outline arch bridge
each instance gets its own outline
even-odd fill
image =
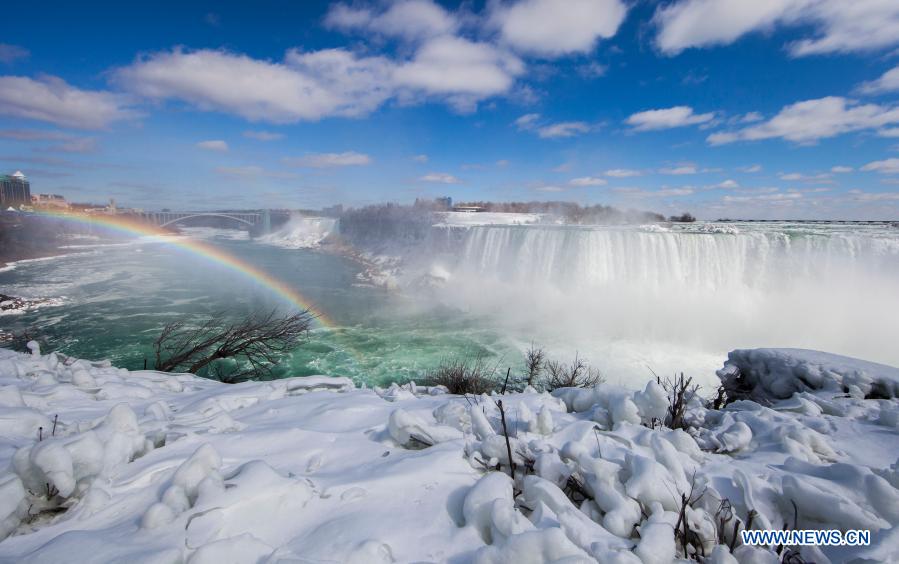
[[[265,213],[245,212],[146,212],[142,214],[143,219],[160,227],[164,227],[195,218],[211,217],[231,220],[250,227],[263,226],[266,222]]]

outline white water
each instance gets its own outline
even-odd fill
[[[335,229],[337,219],[321,217],[294,216],[286,224],[276,231],[256,240],[260,242],[288,249],[315,248]]]
[[[627,227],[479,226],[455,232],[456,249],[433,261],[431,269],[446,272],[445,300],[481,311],[492,312],[543,341],[548,340],[604,356],[618,355],[638,362],[667,364],[679,355],[686,366],[738,347],[791,346],[829,350],[899,366],[899,230],[885,225],[780,224],[692,225],[668,229]]]

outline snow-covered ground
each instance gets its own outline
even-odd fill
[[[126,370],[54,354],[40,355],[35,346],[33,356],[0,349],[0,539],[0,562],[152,562],[156,563],[295,562],[574,562],[664,563],[684,555],[673,527],[679,523],[682,494],[692,499],[684,511],[692,545],[708,563],[763,563],[780,561],[771,550],[732,544],[734,525],[752,519],[752,528],[866,529],[872,531],[872,547],[801,548],[804,562],[899,562],[899,401],[895,397],[896,369],[832,355],[784,349],[735,351],[720,372],[723,378],[761,403],[741,400],[715,411],[694,400],[686,413],[687,431],[659,427],[668,403],[665,391],[654,381],[637,391],[611,386],[464,398],[412,385],[381,390],[355,389],[347,379],[315,377],[226,385],[190,376]],[[502,402],[516,471],[514,481],[508,475],[508,453],[498,401]]]

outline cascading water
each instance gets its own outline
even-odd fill
[[[333,218],[301,216],[293,217],[279,229],[269,234],[264,235],[256,240],[259,242],[289,249],[312,248],[316,247],[330,234],[335,230],[337,220]]]
[[[899,365],[899,350],[895,345],[899,330],[899,230],[884,224],[698,224],[668,229],[655,227],[481,226],[453,231],[456,246],[438,260],[448,274],[444,298],[468,308],[499,316],[520,327],[528,328],[535,339],[549,340],[585,350],[599,347],[603,354],[614,354],[606,345],[615,342],[645,347],[720,356],[733,348],[770,345],[817,348]]]

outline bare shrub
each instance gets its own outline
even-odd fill
[[[278,362],[280,355],[290,351],[303,341],[315,317],[308,309],[286,316],[278,316],[275,311],[254,314],[243,321],[222,327],[219,324],[220,315],[216,315],[197,326],[189,326],[183,321],[177,321],[166,325],[154,343],[156,370],[167,372],[188,372],[196,374],[205,369],[206,374],[227,383],[233,383],[266,377]],[[228,371],[223,370],[222,362],[231,363],[233,369]]]
[[[443,359],[437,367],[427,372],[424,379],[425,384],[431,386],[444,386],[448,389],[449,393],[461,395],[471,394],[478,395],[492,392],[497,387],[498,383],[495,375],[497,367],[488,367],[481,354],[474,357],[456,357]]]
[[[573,361],[569,364],[554,360],[546,361],[545,367],[548,377],[543,385],[549,391],[559,388],[568,387],[590,388],[600,383],[604,380],[597,369],[591,367],[576,353]]]
[[[672,429],[688,429],[689,425],[685,422],[685,415],[689,404],[695,396],[697,397],[700,386],[692,384],[692,377],[686,379],[682,372],[680,375],[673,378],[667,378],[663,380],[657,376],[657,382],[661,385],[668,395],[669,404],[666,415],[665,425]]]
[[[525,368],[526,384],[529,386],[535,386],[537,383],[543,370],[546,361],[544,349],[536,346],[532,343],[525,353]]]

